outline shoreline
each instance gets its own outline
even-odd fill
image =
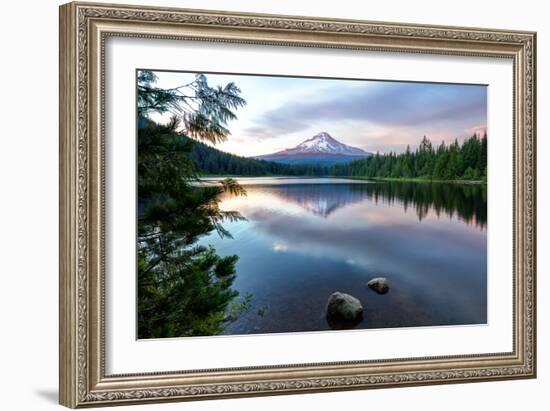
[[[429,183],[442,183],[465,184],[487,184],[487,182],[483,180],[463,180],[459,179],[449,180],[443,180],[420,178],[403,178],[381,177],[376,177],[372,178],[364,177],[352,176],[354,177],[347,177],[345,178],[354,179],[374,181],[387,181],[406,182]]]
[[[392,181],[397,182],[432,183],[472,184],[475,185],[487,185],[487,181],[481,180],[462,180],[458,179],[450,180],[438,180],[422,178],[403,178],[381,177],[373,177],[375,178],[356,176],[313,176],[309,175],[305,176],[283,175],[269,175],[257,176],[235,175],[202,175],[200,178],[212,179],[217,178],[233,178],[237,179],[252,178],[265,178],[298,179],[343,179],[367,181],[384,182]]]

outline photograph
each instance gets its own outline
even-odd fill
[[[137,206],[137,339],[308,332],[421,327],[480,325],[487,322],[487,85],[266,75],[243,73],[215,73],[136,69]]]

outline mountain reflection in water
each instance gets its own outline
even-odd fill
[[[330,329],[325,317],[325,307],[328,296],[335,291],[347,292],[359,299],[365,308],[363,319],[355,328],[385,328],[390,327],[477,324],[486,323],[486,239],[487,203],[485,186],[472,184],[370,182],[336,179],[248,179],[241,181],[249,194],[245,197],[226,197],[221,204],[223,209],[240,211],[248,220],[224,224],[234,239],[220,239],[215,233],[201,240],[202,244],[213,244],[222,255],[238,254],[236,289],[242,294],[249,292],[253,294],[252,307],[226,329],[226,334],[314,331]],[[385,276],[390,284],[390,292],[379,296],[365,285],[374,276]]]

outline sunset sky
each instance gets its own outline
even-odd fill
[[[487,91],[485,85],[466,85],[375,81],[295,78],[262,76],[205,74],[210,85],[224,85],[230,82],[236,83],[242,92],[241,96],[247,101],[247,105],[236,111],[238,119],[227,124],[231,134],[226,142],[215,146],[224,151],[244,156],[253,156],[271,153],[293,147],[321,131],[326,131],[340,142],[372,152],[403,152],[408,144],[414,149],[425,134],[435,145],[443,140],[447,142],[471,136],[474,132],[484,133],[487,123]],[[193,81],[194,73],[156,72],[158,79],[156,87],[171,88]]]

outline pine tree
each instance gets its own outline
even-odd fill
[[[222,236],[231,236],[222,225],[223,221],[243,219],[237,212],[219,210],[220,197],[223,192],[244,196],[244,190],[232,179],[221,180],[219,187],[197,187],[198,170],[190,156],[193,146],[190,136],[212,142],[223,141],[229,133],[225,124],[236,115],[231,111],[245,103],[234,84],[211,89],[203,75],[197,75],[194,82],[171,90],[165,90],[155,87],[156,75],[144,69],[138,73],[138,277],[138,338],[151,338],[219,334],[230,319],[228,313],[235,312],[235,307],[243,307],[247,300],[237,301],[238,293],[231,288],[235,277],[236,256],[220,257],[213,248],[196,246],[197,241],[203,236],[215,230]],[[157,124],[147,117],[154,112],[170,112],[173,116],[168,125]]]
[[[324,173],[329,175],[348,176],[358,176],[370,178],[418,178],[440,180],[456,180],[460,179],[473,180],[483,179],[486,174],[487,160],[487,138],[486,133],[481,140],[475,134],[460,144],[456,138],[448,147],[443,141],[434,151],[433,145],[425,135],[414,153],[408,145],[405,152],[398,155],[392,152],[384,155],[379,153],[371,157],[332,167]]]

